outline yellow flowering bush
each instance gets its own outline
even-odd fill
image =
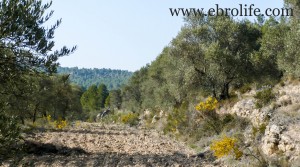
[[[219,127],[222,127],[222,122],[220,119],[220,117],[216,111],[217,105],[218,107],[218,102],[216,98],[210,97],[208,97],[205,102],[201,102],[194,108],[198,111],[199,111],[197,115],[198,115],[196,119],[197,123],[202,123],[200,122],[204,121],[204,124],[208,127],[205,129],[210,129],[214,131],[216,134],[220,134],[221,130],[223,130]]]
[[[58,121],[54,121],[55,127],[58,129],[62,129],[66,127],[67,125],[67,121],[65,120],[56,120]]]
[[[51,115],[46,115],[48,116],[42,118],[46,121],[47,124],[45,125],[48,127],[54,127],[54,121],[53,123]]]
[[[200,102],[196,107],[195,106],[196,110],[201,111],[212,111],[216,109],[218,102],[216,98],[210,97],[204,102]]]
[[[236,159],[240,159],[242,157],[243,153],[244,152],[240,151],[236,143],[237,143],[237,139],[231,137],[225,136],[222,139],[211,142],[213,143],[210,146],[210,148],[213,152],[214,150],[214,155],[218,158],[220,158],[224,156],[229,156],[227,155],[233,154],[234,155]]]
[[[48,125],[52,126],[53,128],[62,129],[66,127],[68,123],[66,120],[59,119],[55,121],[52,121],[51,115],[49,115],[45,117],[46,121],[47,121]]]

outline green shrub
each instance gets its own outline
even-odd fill
[[[7,116],[3,113],[0,113],[0,153],[1,157],[4,157],[10,155],[11,147],[12,149],[14,145],[15,147],[17,143],[20,139],[20,128],[15,117],[11,117]],[[1,158],[0,158],[0,162],[1,162]]]
[[[139,121],[139,118],[137,113],[134,113],[130,112],[130,113],[122,115],[121,118],[121,122],[125,124],[130,124],[128,125],[133,126],[138,125]]]
[[[234,132],[242,132],[250,125],[250,121],[248,119],[244,118],[234,115],[228,114],[224,114],[223,116],[222,114],[221,118],[222,124],[220,125],[223,132],[226,132],[234,130]]]
[[[186,128],[188,125],[187,112],[188,104],[187,102],[183,102],[179,107],[175,107],[172,112],[168,114],[167,121],[166,125],[165,125],[163,130],[165,134],[170,133],[178,132],[184,133],[186,130]]]
[[[254,97],[256,99],[256,103],[255,104],[257,108],[261,108],[266,105],[270,103],[275,97],[274,93],[273,93],[271,88],[266,88],[268,89],[264,89],[260,91],[258,91]]]
[[[97,115],[102,112],[99,110],[84,110],[84,118],[86,119],[82,119],[85,121],[90,123],[98,121],[97,120]]]
[[[197,120],[197,124],[193,124],[194,126],[189,127],[187,131],[187,137],[188,135],[190,141],[198,141],[202,139],[202,138],[209,137],[222,133],[232,132],[239,133],[243,132],[250,124],[250,120],[249,122],[246,118],[242,118],[235,115],[228,114],[224,114],[220,115],[216,113],[215,112],[216,116],[215,119],[202,119],[198,121]]]
[[[225,125],[233,121],[235,118],[233,115],[229,114],[224,114],[222,120],[222,124]]]
[[[115,123],[121,120],[120,119],[120,118],[122,114],[120,113],[118,113],[112,110],[111,113],[110,113],[101,119],[100,121],[104,123],[109,123],[107,124],[111,123]]]
[[[250,84],[246,84],[242,86],[239,90],[242,94],[246,93],[252,90],[252,88]]]
[[[264,124],[262,124],[258,127],[252,127],[252,133],[253,137],[256,137],[258,135],[263,135],[265,133],[266,127],[268,125]]]
[[[267,126],[266,124],[261,124],[259,127],[259,132],[262,134],[264,134]]]
[[[285,84],[284,80],[281,80],[279,83],[280,86],[283,87],[285,86]]]

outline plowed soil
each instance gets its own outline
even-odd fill
[[[27,153],[18,164],[20,166],[24,165],[27,166],[79,166],[77,167],[104,166],[112,167],[115,166],[213,166],[203,158],[183,144],[159,133],[153,130],[140,129],[119,125],[106,125],[98,123],[83,123],[79,126],[73,127],[66,130],[56,130],[32,133],[25,136],[26,140]],[[9,166],[7,162],[5,166]]]

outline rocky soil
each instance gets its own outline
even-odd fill
[[[132,128],[119,125],[105,125],[97,123],[81,123],[81,126],[75,126],[67,130],[57,131],[48,131],[32,133],[25,136],[26,140],[27,154],[22,157],[20,162],[17,163],[18,166],[79,166],[86,166],[218,166],[217,164],[211,165],[206,154],[197,154],[192,150],[188,148],[183,144],[160,134],[156,131],[150,130]],[[9,166],[9,163],[13,163],[13,159],[8,162],[4,163],[4,166]]]
[[[12,160],[7,160],[2,166],[9,166],[10,163],[19,166],[103,166],[207,166],[224,166],[225,162],[221,160],[215,160],[210,151],[196,153],[185,145],[154,130],[128,127],[123,125],[110,125],[98,123],[77,123],[64,130],[40,130],[34,133],[30,133],[24,134],[26,154]],[[257,140],[257,145],[261,150],[264,158],[270,162],[269,164],[280,162],[285,162],[291,164],[285,166],[300,166],[300,135],[299,131],[300,127],[300,83],[295,84],[287,83],[282,86],[278,85],[273,88],[273,92],[276,97],[271,103],[259,109],[255,105],[256,100],[254,96],[256,92],[254,90],[245,94],[230,108],[222,108],[217,112],[224,113],[228,113],[249,119],[256,128],[264,129],[261,135]],[[246,136],[245,144],[253,142],[253,134],[251,129],[244,132],[244,136]],[[253,160],[245,158],[239,162],[229,162],[229,164],[238,164],[228,166],[240,166],[240,164],[246,166]],[[159,114],[154,116],[151,123],[160,125],[156,118],[158,116],[162,122],[166,116],[162,110]],[[17,158],[18,162],[14,164]]]
[[[273,88],[273,92],[276,96],[276,99],[274,100],[268,105],[258,110],[255,106],[255,99],[254,97],[255,91],[250,92],[233,106],[231,110],[223,111],[231,114],[235,114],[241,117],[248,118],[252,122],[253,126],[257,127],[261,127],[262,125],[266,125],[266,128],[260,144],[260,147],[265,155],[270,159],[271,158],[276,159],[283,158],[293,166],[300,166],[300,131],[299,133],[300,125],[300,83],[290,83],[286,81],[284,86],[278,85]]]

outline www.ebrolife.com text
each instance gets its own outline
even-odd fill
[[[206,11],[205,8],[169,8],[171,16],[188,16],[192,15],[217,16],[223,15],[228,16],[293,16],[293,8],[284,8],[286,7],[280,8],[268,8],[264,10],[259,9],[261,8],[256,8],[254,4],[249,5],[245,4],[240,4],[235,8],[224,8],[220,7],[217,3],[214,8],[210,8]]]

